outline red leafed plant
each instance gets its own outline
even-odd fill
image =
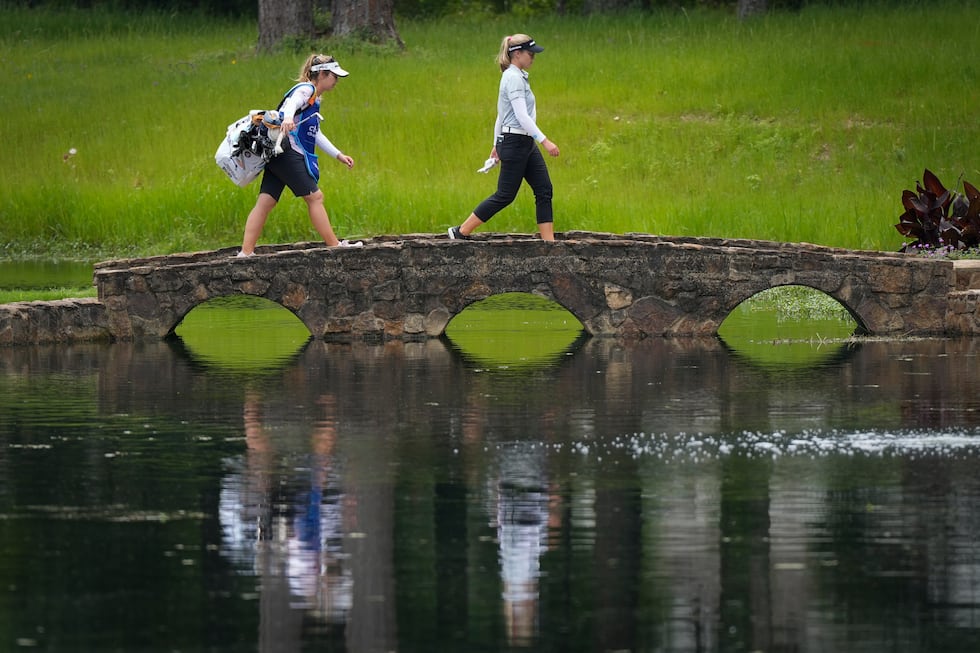
[[[937,251],[942,250],[947,252],[980,247],[980,191],[968,182],[963,182],[964,194],[946,189],[935,174],[926,168],[921,183],[916,183],[916,191],[906,190],[902,192],[902,203],[905,209],[896,228],[903,236],[915,239],[904,244],[900,251],[907,252]]]

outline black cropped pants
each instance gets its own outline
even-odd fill
[[[496,149],[500,162],[500,168],[496,192],[479,204],[473,212],[481,221],[486,222],[501,210],[511,204],[516,197],[523,180],[527,181],[535,196],[536,220],[538,224],[553,222],[553,187],[543,155],[532,137],[516,134],[502,134],[497,140]]]

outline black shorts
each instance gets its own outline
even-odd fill
[[[316,181],[309,172],[304,156],[287,146],[286,150],[281,154],[271,159],[265,166],[260,188],[260,193],[268,194],[278,201],[287,185],[296,197],[304,197],[319,190]]]

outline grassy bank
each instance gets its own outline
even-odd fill
[[[389,233],[440,232],[459,221],[492,190],[496,177],[475,174],[489,150],[498,72],[492,60],[501,34],[526,30],[547,48],[531,70],[541,126],[562,149],[561,159],[549,161],[556,190],[557,228],[756,238],[896,251],[903,241],[893,227],[901,211],[900,196],[929,167],[951,186],[959,176],[980,184],[976,82],[980,58],[980,9],[943,1],[928,7],[841,9],[812,8],[742,23],[722,12],[674,12],[601,18],[465,19],[399,24],[406,52],[346,43],[322,44],[353,73],[324,99],[325,132],[358,163],[352,171],[325,160],[321,183],[336,230],[343,237]],[[239,189],[214,166],[213,153],[227,125],[251,108],[274,108],[306,53],[255,54],[256,25],[203,19],[87,12],[53,13],[5,8],[0,47],[6,77],[0,96],[23,117],[24,128],[7,129],[0,153],[0,255],[99,258],[211,248],[236,244],[258,186]],[[262,242],[315,240],[301,201],[288,197],[269,220]],[[495,231],[533,231],[533,200],[528,191],[489,225]]]

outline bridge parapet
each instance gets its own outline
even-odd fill
[[[193,307],[218,296],[244,294],[264,297],[293,311],[316,338],[423,338],[441,335],[452,318],[472,303],[503,292],[527,292],[547,297],[570,311],[591,335],[624,337],[713,335],[730,312],[743,301],[768,288],[785,285],[806,285],[834,297],[854,316],[861,332],[879,335],[948,333],[949,294],[955,288],[952,263],[891,253],[853,251],[814,245],[711,238],[670,238],[640,234],[619,235],[589,232],[567,232],[552,244],[525,235],[491,234],[460,242],[429,234],[376,237],[359,249],[328,248],[317,242],[259,248],[257,257],[237,259],[232,249],[106,262],[96,266],[95,280],[113,338],[167,337]]]

